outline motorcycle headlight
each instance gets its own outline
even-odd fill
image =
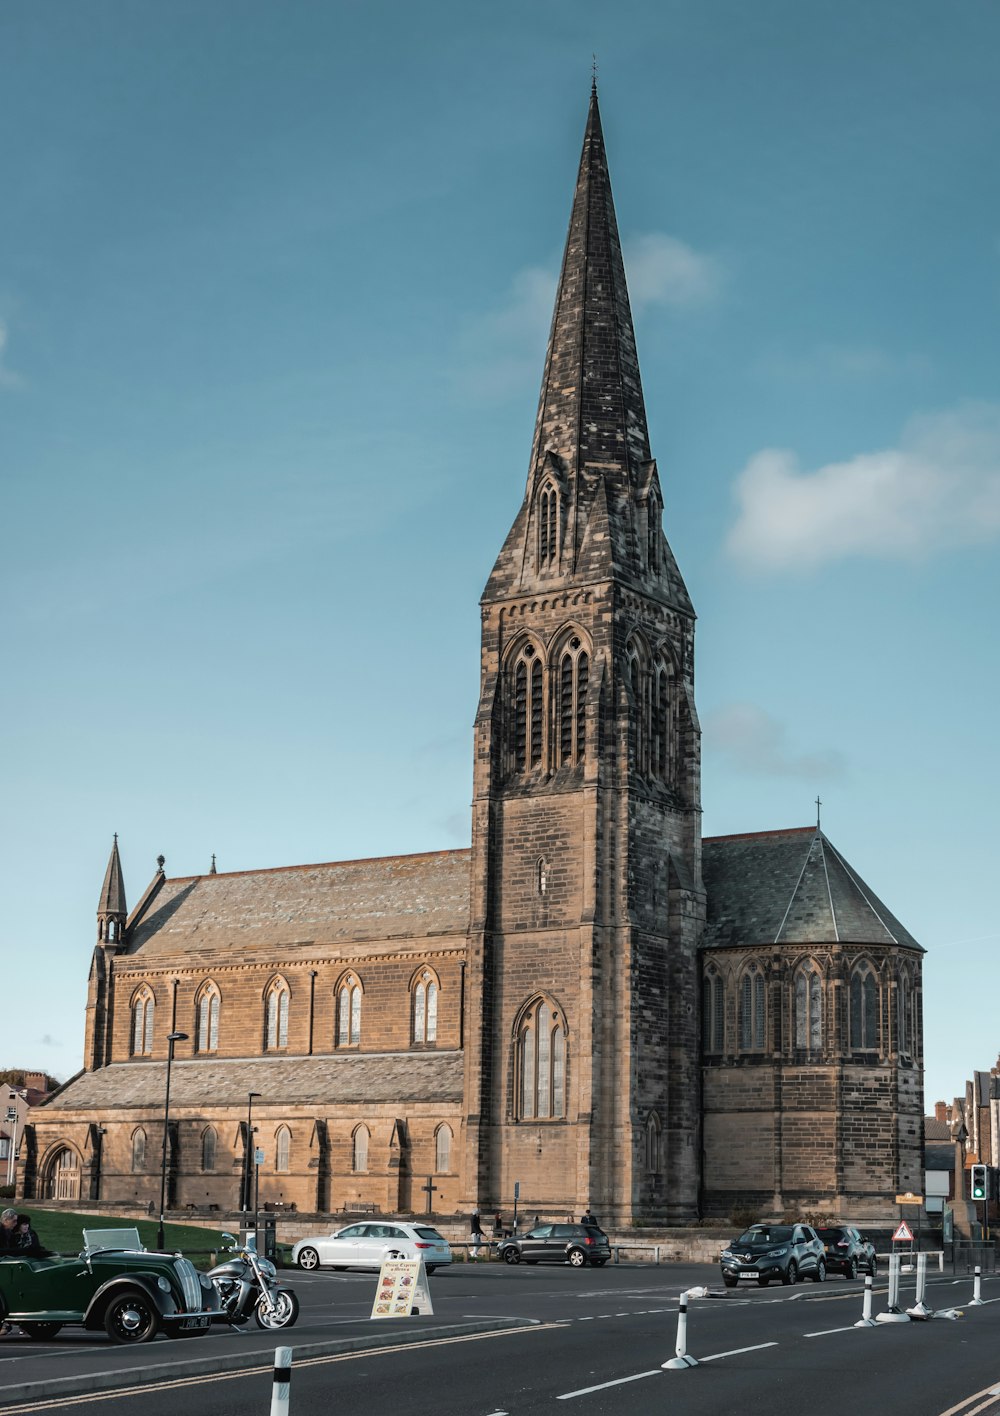
[[[276,1267],[274,1263],[266,1259],[258,1259],[259,1267],[264,1274],[271,1278],[276,1277]]]

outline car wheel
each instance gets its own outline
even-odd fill
[[[567,1257],[569,1264],[574,1267],[580,1268],[587,1265],[587,1257],[584,1251],[575,1247],[569,1250]]]
[[[33,1322],[18,1323],[19,1328],[26,1336],[33,1340],[47,1340],[59,1332],[63,1324],[59,1322],[49,1321],[37,1321]]]
[[[114,1344],[137,1344],[152,1341],[159,1329],[159,1315],[153,1302],[146,1293],[137,1290],[114,1297],[105,1311],[104,1324],[108,1336]]]
[[[791,1260],[788,1265],[787,1269],[782,1276],[782,1283],[787,1286],[796,1284],[798,1273],[795,1261]]]
[[[254,1311],[256,1323],[259,1328],[271,1330],[293,1326],[299,1314],[299,1301],[295,1293],[286,1289],[279,1289],[274,1295],[273,1307],[269,1312],[263,1294]]]
[[[818,1283],[825,1282],[827,1275],[826,1262],[821,1258],[818,1262],[816,1270],[813,1276],[813,1282]]]
[[[508,1248],[504,1253],[504,1261],[509,1265],[517,1265],[520,1261],[520,1252],[515,1248]]]
[[[845,1278],[849,1280],[857,1279],[858,1273],[858,1269],[857,1260],[852,1257],[845,1271]]]
[[[320,1264],[319,1256],[317,1250],[311,1247],[306,1247],[299,1251],[297,1262],[299,1267],[307,1271],[311,1271],[319,1268]]]
[[[870,1261],[869,1268],[869,1272],[874,1281],[877,1273],[877,1258],[873,1255]]]

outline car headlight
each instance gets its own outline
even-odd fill
[[[725,1259],[729,1259],[733,1258],[732,1250],[726,1249],[721,1252],[720,1258]]]
[[[171,1290],[171,1286],[168,1280],[165,1277],[161,1276],[157,1278],[157,1286],[163,1291],[169,1293]]]
[[[775,1258],[783,1256],[789,1252],[788,1245],[765,1252],[767,1253],[763,1257],[771,1258]]]

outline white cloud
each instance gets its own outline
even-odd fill
[[[551,320],[557,284],[557,273],[538,267],[527,267],[515,275],[502,302],[473,325],[464,341],[466,359],[462,371],[462,381],[478,397],[503,398],[529,381],[538,382]]]
[[[764,352],[754,362],[753,371],[767,379],[799,383],[833,378],[845,381],[924,377],[932,371],[932,362],[925,354],[914,352],[899,353],[870,345],[819,344],[812,348],[789,353],[772,349]]]
[[[691,306],[711,303],[720,295],[724,281],[724,270],[717,258],[697,251],[678,239],[663,233],[654,232],[636,236],[626,243],[624,252],[631,305],[637,311],[649,305]]]
[[[737,702],[719,709],[707,716],[703,724],[706,743],[714,754],[724,756],[735,770],[762,776],[804,778],[817,785],[842,778],[847,774],[843,756],[835,751],[796,754],[787,746],[785,726],[757,706],[749,703]]]
[[[749,568],[777,570],[809,568],[844,557],[915,558],[943,550],[990,541],[1000,533],[1000,404],[968,403],[946,413],[916,417],[905,426],[898,447],[858,454],[849,460],[827,464],[811,472],[802,470],[793,451],[767,447],[751,458],[737,479],[735,493],[740,511],[726,541],[728,554]]]

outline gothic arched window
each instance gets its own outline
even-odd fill
[[[337,1045],[342,1047],[360,1044],[362,991],[359,980],[352,974],[348,974],[339,986],[337,993]]]
[[[584,760],[586,752],[586,701],[589,678],[589,655],[579,636],[573,635],[559,656],[555,669],[558,698],[557,711],[557,737],[558,765],[576,764]]]
[[[448,1173],[451,1169],[451,1145],[453,1137],[450,1127],[446,1124],[441,1124],[435,1134],[435,1148],[436,1156],[435,1167],[437,1173]]]
[[[765,1045],[766,1013],[766,1000],[765,981],[759,965],[752,963],[743,974],[740,991],[740,1051],[762,1050]]]
[[[516,1034],[515,1069],[516,1110],[519,1119],[561,1119],[566,1113],[566,1032],[561,1012],[544,999],[536,999],[522,1014]]]
[[[702,998],[703,1038],[703,1050],[708,1053],[720,1053],[724,1051],[724,1022],[725,1000],[723,979],[714,965],[709,967],[704,977]]]
[[[635,639],[628,646],[626,663],[629,686],[631,690],[634,746],[634,769],[644,774],[649,771],[651,739],[651,676],[648,670],[648,659],[643,649]]]
[[[367,1126],[362,1123],[355,1129],[352,1139],[352,1171],[357,1172],[366,1172],[368,1168],[368,1158],[370,1134]]]
[[[275,1171],[284,1172],[289,1171],[290,1157],[291,1132],[287,1126],[282,1125],[278,1129],[275,1136]]]
[[[542,761],[544,716],[543,707],[543,664],[535,646],[526,642],[517,654],[508,672],[508,717],[510,761],[514,772],[522,773],[540,765]]]
[[[808,964],[797,973],[795,983],[795,1046],[802,1050],[817,1052],[822,1049],[822,983],[818,971]]]
[[[145,1168],[146,1160],[146,1143],[147,1139],[145,1130],[139,1126],[132,1134],[131,1168],[133,1172],[140,1172]]]
[[[557,563],[559,554],[559,501],[557,489],[551,482],[545,482],[538,499],[538,516],[537,520],[538,532],[538,570],[550,569]]]
[[[658,572],[660,557],[661,509],[656,495],[650,495],[647,504],[647,566],[654,574]]]
[[[878,988],[871,966],[865,960],[852,973],[850,985],[850,1047],[856,1050],[875,1050],[878,1046]]]
[[[675,755],[674,688],[672,664],[661,654],[654,664],[650,688],[651,714],[650,767],[652,775],[665,782],[673,780],[675,769]]]
[[[136,995],[133,1004],[132,1029],[132,1053],[136,1056],[152,1055],[153,1043],[155,1008],[154,997],[149,987],[144,985]]]
[[[215,984],[210,981],[203,985],[198,997],[197,1008],[197,1049],[199,1053],[215,1051],[218,1045],[218,1039],[220,1008],[220,997],[218,989]]]
[[[288,1026],[290,993],[287,983],[280,977],[272,982],[267,991],[265,1012],[266,1020],[266,1050],[276,1050],[286,1048],[288,1040]]]
[[[210,1173],[214,1171],[216,1166],[217,1134],[214,1128],[209,1125],[202,1134],[201,1143],[201,1167],[203,1172]]]
[[[659,1173],[661,1166],[661,1128],[658,1115],[653,1111],[648,1117],[645,1130],[645,1168],[648,1174],[653,1175]]]
[[[414,985],[412,994],[413,1000],[412,1006],[413,1026],[412,1040],[414,1044],[428,1044],[436,1041],[438,1004],[438,985],[432,972],[426,969],[421,972]]]
[[[908,973],[902,969],[897,982],[897,1020],[898,1050],[900,1054],[910,1054],[912,1042],[911,994]]]

